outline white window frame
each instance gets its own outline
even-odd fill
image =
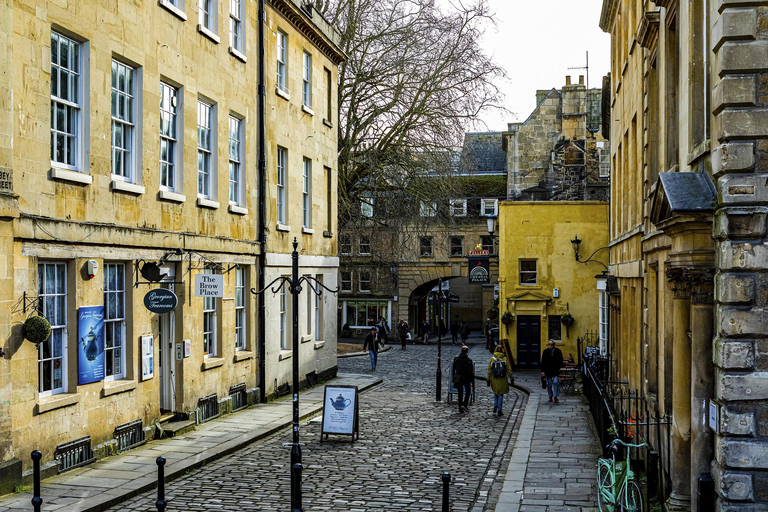
[[[280,350],[288,350],[288,325],[287,320],[288,304],[286,286],[282,286],[280,289],[278,298],[279,306],[279,318],[280,340]]]
[[[352,248],[353,244],[351,235],[347,234],[342,234],[339,239],[339,243],[340,255],[345,256],[352,256]]]
[[[139,79],[138,70],[115,59],[112,59],[111,78],[111,165],[112,179],[133,183],[137,183],[137,159],[140,152],[137,143],[137,125],[138,99],[137,94]]]
[[[38,345],[38,388],[39,396],[43,397],[67,392],[68,384],[68,366],[67,355],[68,349],[67,342],[68,338],[67,325],[67,285],[67,263],[60,261],[40,261],[38,265],[38,300],[41,308],[40,313],[51,323],[51,334],[48,340]],[[44,366],[46,362],[50,362],[51,368],[51,389],[43,389],[43,381]],[[61,340],[61,349],[58,357],[54,355],[52,343],[58,334]],[[58,360],[61,383],[60,387],[54,387],[55,377],[55,366]],[[54,277],[53,289],[48,284],[46,269],[53,267]],[[43,357],[45,348],[48,348],[49,357]]]
[[[340,292],[353,292],[352,275],[352,271],[340,271]]]
[[[303,173],[302,200],[303,214],[302,227],[309,229],[312,227],[312,163],[310,159],[305,157],[303,160]]]
[[[437,203],[433,202],[429,203],[421,200],[420,205],[420,215],[423,217],[435,217],[437,214]]]
[[[246,268],[242,266],[235,267],[235,349],[238,351],[243,351],[247,349],[246,302],[247,293],[246,282]]]
[[[537,259],[529,258],[520,258],[519,261],[519,284],[522,286],[534,286],[538,285],[538,263]],[[523,262],[533,262],[535,265],[535,270],[523,270]],[[535,281],[531,282],[525,282],[523,275],[533,275]]]
[[[361,197],[361,217],[371,218],[374,216],[374,212],[375,198],[369,197]]]
[[[229,115],[229,142],[228,146],[229,162],[229,203],[236,205],[243,206],[245,197],[245,180],[243,175],[245,168],[244,162],[243,139],[244,130],[243,128],[244,120],[240,117],[233,115]]]
[[[302,97],[303,105],[309,108],[312,108],[312,55],[305,51],[303,53],[303,78]]]
[[[181,89],[165,82],[161,82],[160,109],[160,129],[159,133],[160,141],[159,163],[160,167],[160,190],[175,192],[180,192],[182,169],[182,153],[183,137],[180,137],[183,96]],[[165,160],[163,160],[162,148],[165,143],[168,148]],[[166,170],[165,178],[163,174],[164,165]],[[167,132],[164,128],[165,123],[168,127]]]
[[[323,339],[323,325],[324,327],[323,318],[323,293],[318,293],[320,294],[313,293],[314,299],[314,337],[315,341],[319,341]],[[319,274],[315,276],[318,282],[321,284],[323,283],[323,274]]]
[[[287,154],[287,149],[278,146],[276,158],[277,158],[277,175],[276,180],[277,194],[276,198],[277,204],[277,224],[287,224],[286,208],[287,198],[287,188],[286,184],[287,168],[287,163],[288,159]]]
[[[450,212],[451,216],[458,217],[463,217],[467,215],[467,199],[450,199]]]
[[[207,199],[214,199],[216,187],[216,121],[215,105],[199,98],[197,105],[197,132],[198,174],[198,196]]]
[[[371,293],[371,271],[360,270],[358,273],[358,288],[360,293]]]
[[[288,37],[286,33],[280,30],[277,30],[276,50],[277,76],[277,87],[280,91],[287,92],[286,83],[287,85],[287,55]]]
[[[218,297],[203,297],[203,350],[205,358],[213,357],[217,357],[218,343]],[[203,274],[212,274],[215,272],[210,267],[203,270]]]
[[[217,26],[218,4],[217,0],[199,0],[199,26],[215,35],[217,32]]]
[[[481,211],[480,215],[485,217],[494,216],[498,216],[498,199],[481,199]],[[491,210],[489,213],[489,205]]]
[[[245,53],[245,22],[246,18],[245,13],[245,0],[230,0],[230,47],[244,55]]]
[[[597,142],[597,148],[599,161],[598,165],[600,178],[610,178],[610,165],[611,161],[610,152],[610,147],[607,142],[600,141],[602,142]]]
[[[125,265],[121,263],[104,263],[104,277],[103,289],[104,299],[104,319],[105,381],[124,379],[125,375],[125,361],[126,357],[125,344],[126,325],[125,316],[126,284]],[[110,297],[114,297],[114,310],[110,305]],[[112,364],[112,375],[108,374],[110,360]],[[109,347],[109,339],[115,340],[117,337],[117,343],[112,342],[112,347]],[[115,281],[111,282],[110,277],[114,271]],[[116,358],[118,363],[113,363]]]
[[[371,256],[371,242],[370,237],[365,235],[360,235],[358,242],[358,250],[359,250],[358,254],[362,256]]]
[[[599,311],[599,345],[601,354],[605,354],[608,346],[608,337],[609,329],[608,331],[609,319],[609,296],[606,290],[599,290],[599,305],[598,303]]]
[[[308,339],[312,339],[313,337],[312,329],[314,324],[312,314],[313,316],[313,296],[315,295],[312,291],[305,294],[306,301],[305,308],[305,318],[306,322],[305,329],[305,335]],[[304,277],[308,279],[312,275],[305,275]]]
[[[88,168],[85,162],[85,150],[88,134],[88,95],[83,91],[88,83],[87,69],[88,43],[78,41],[52,30],[51,35],[51,81],[50,158],[52,167],[86,173]],[[62,141],[63,155],[58,155],[56,149],[59,141]],[[62,57],[61,49],[67,45],[66,62]],[[62,89],[62,77],[68,86]]]

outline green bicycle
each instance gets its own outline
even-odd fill
[[[637,444],[630,444],[615,438],[609,447],[611,454],[611,459],[602,458],[598,459],[598,507],[601,512],[612,512],[619,511],[642,512],[643,508],[642,494],[638,485],[634,479],[635,475],[630,466],[630,455],[628,449],[626,461],[616,461],[617,444],[620,444],[628,448],[635,448],[648,447],[647,443]]]

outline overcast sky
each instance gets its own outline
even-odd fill
[[[492,131],[506,130],[508,122],[523,122],[535,107],[535,94],[538,89],[561,88],[565,83],[565,75],[573,75],[573,83],[578,83],[578,75],[587,73],[582,69],[567,69],[573,67],[584,67],[586,63],[586,53],[589,52],[589,88],[601,87],[602,77],[610,71],[610,36],[599,28],[602,0],[488,0],[496,16],[496,27],[489,26],[484,37],[485,48],[497,64],[506,69],[509,78],[508,82],[499,84],[505,95],[505,105],[515,115],[487,114],[482,117]]]

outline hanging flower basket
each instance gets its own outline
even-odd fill
[[[498,307],[494,306],[493,306],[487,310],[487,316],[492,320],[496,319],[498,317],[499,311]]]
[[[566,328],[570,327],[575,321],[574,317],[569,313],[565,313],[565,314],[561,316],[561,323],[566,326]]]
[[[51,331],[51,326],[48,320],[42,316],[29,316],[22,326],[22,334],[24,338],[35,344],[41,343],[45,341],[50,337]]]
[[[501,317],[501,322],[506,325],[512,324],[514,322],[515,318],[509,311],[506,311]]]

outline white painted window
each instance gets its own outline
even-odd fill
[[[199,24],[206,29],[215,34],[216,32],[217,6],[217,0],[199,0]]]
[[[450,212],[451,216],[461,217],[466,216],[467,212],[467,199],[451,199],[450,202]]]
[[[498,216],[498,199],[481,199],[481,216]]]
[[[215,178],[214,173],[215,168],[213,143],[214,139],[214,125],[212,121],[213,113],[213,106],[205,101],[198,100],[198,125],[197,129],[198,149],[198,195],[204,198],[212,198],[213,183]]]
[[[243,267],[237,267],[235,270],[235,332],[236,350],[246,350],[246,269]]]
[[[51,163],[56,166],[84,172],[81,155],[84,142],[83,122],[88,114],[83,112],[82,96],[82,68],[83,64],[82,45],[74,40],[52,31],[51,39]]]
[[[364,255],[366,256],[371,254],[371,248],[370,237],[361,235],[359,239],[359,255]]]
[[[303,56],[303,105],[311,108],[312,104],[312,58],[310,54],[304,51]]]
[[[203,345],[205,357],[213,357],[217,355],[217,320],[218,314],[217,307],[218,301],[216,297],[203,297]],[[212,274],[215,272],[210,268],[205,268],[203,274]]]
[[[288,329],[287,319],[288,301],[286,289],[287,285],[281,287],[279,294],[279,303],[280,341],[280,350],[288,350],[288,334],[287,327]]]
[[[352,292],[352,273],[349,271],[341,271],[340,274],[341,292]]]
[[[244,169],[243,162],[243,149],[242,145],[243,131],[243,123],[242,119],[229,115],[229,203],[237,205],[244,205],[244,195],[245,182],[243,174]]]
[[[123,378],[125,373],[125,266],[121,263],[105,263],[104,268],[104,300],[105,314],[104,318],[105,332],[105,370],[106,380]]]
[[[537,260],[533,259],[519,259],[520,285],[537,285]]]
[[[604,290],[599,290],[599,345],[601,354],[605,355],[608,345],[608,333],[609,311],[609,294]]]
[[[302,188],[303,221],[302,225],[306,228],[311,228],[312,224],[312,188],[311,184],[312,180],[312,167],[311,160],[307,158],[303,158],[303,190]]]
[[[160,124],[160,188],[164,190],[176,191],[181,165],[181,143],[178,136],[180,130],[178,114],[181,106],[179,100],[179,89],[165,83],[161,83]]]
[[[317,294],[312,294],[314,297],[314,321],[315,319],[314,339],[318,341],[323,339],[323,299],[323,293]],[[315,277],[321,285],[323,281],[323,276],[319,274]]]
[[[352,254],[352,239],[350,235],[346,234],[340,236],[339,242],[340,246],[340,254],[343,256],[348,256]]]
[[[286,180],[287,150],[278,146],[277,151],[277,222],[280,224],[286,224]]]
[[[305,328],[305,336],[312,336],[312,329],[314,324],[313,319],[313,301],[314,293],[308,285],[305,289],[306,290],[305,297],[306,301],[305,306],[305,319],[306,323]],[[307,278],[312,277],[309,275],[303,276]]]
[[[437,202],[426,202],[422,201],[420,204],[420,215],[423,217],[432,217],[436,216],[437,212]]]
[[[245,4],[244,0],[230,0],[230,46],[244,55],[245,51],[244,36],[245,33],[243,29],[245,17]]]
[[[361,200],[361,214],[363,217],[372,218],[374,214],[375,198],[369,197],[362,197]]]
[[[287,49],[288,39],[286,34],[278,29],[277,36],[277,88],[286,92],[287,72]]]
[[[113,178],[136,183],[136,123],[136,70],[116,60],[112,60],[111,87],[111,144],[112,172]]]
[[[67,392],[67,291],[66,262],[45,262],[38,264],[38,297],[40,308],[40,314],[46,318],[51,324],[51,333],[49,339],[38,345],[39,395],[45,396]]]
[[[371,277],[369,271],[359,271],[359,291],[365,293],[369,293],[371,290]]]
[[[599,160],[599,177],[604,178],[608,178],[610,175],[610,147],[608,142],[601,141],[596,143],[597,144],[597,148]]]

